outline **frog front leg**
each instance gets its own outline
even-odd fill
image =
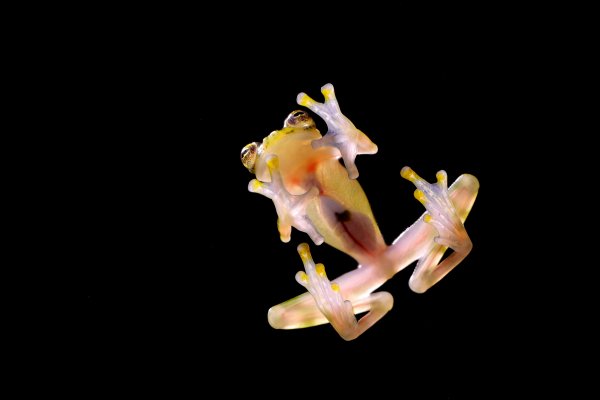
[[[317,102],[304,93],[297,94],[297,104],[307,107],[321,117],[327,123],[328,131],[324,137],[312,142],[313,148],[328,146],[336,147],[340,152],[349,176],[352,179],[356,179],[359,175],[355,162],[356,156],[360,154],[374,154],[378,152],[378,147],[346,117],[342,114],[335,96],[334,88],[332,84],[326,84],[320,89],[325,98],[325,102],[321,103]]]
[[[324,239],[317,231],[310,220],[306,215],[306,209],[308,205],[318,194],[318,189],[315,187],[301,195],[292,195],[285,188],[279,167],[279,161],[278,157],[274,155],[270,155],[266,161],[271,178],[271,183],[262,182],[255,178],[249,182],[248,191],[261,194],[271,199],[274,203],[278,217],[277,221],[277,225],[280,235],[280,239],[284,242],[289,242],[291,237],[291,231],[292,227],[308,234],[316,245],[320,245]]]
[[[323,264],[315,264],[310,253],[309,246],[305,243],[298,245],[298,252],[303,262],[305,271],[301,271],[296,274],[296,281],[308,290],[308,292],[270,309],[268,313],[268,321],[273,328],[292,329],[313,326],[329,322],[343,339],[352,340],[359,336],[385,315],[393,307],[393,298],[389,292],[370,293],[370,288],[365,288],[364,283],[379,279],[370,275],[377,272],[373,269],[358,269],[345,274],[332,283],[328,278]],[[354,315],[363,312],[368,312],[358,320]]]

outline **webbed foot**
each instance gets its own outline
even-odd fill
[[[355,162],[356,156],[360,154],[375,154],[378,149],[376,145],[346,117],[341,113],[332,84],[326,84],[320,89],[326,99],[324,103],[317,102],[304,93],[298,94],[297,99],[298,104],[309,108],[323,119],[327,123],[328,131],[324,137],[312,142],[313,148],[325,146],[332,146],[339,149],[349,176],[352,179],[356,179],[359,175]]]
[[[423,292],[436,283],[467,256],[472,248],[472,243],[456,210],[448,194],[447,175],[445,171],[440,171],[436,174],[437,182],[432,184],[428,183],[407,166],[400,171],[402,177],[412,182],[417,188],[414,193],[415,198],[424,205],[427,211],[423,217],[423,221],[432,225],[436,230],[438,235],[433,239],[437,245],[425,256],[419,260],[413,274],[410,279],[409,284],[412,290],[416,292]],[[454,252],[440,263],[438,263],[447,248],[451,248]]]
[[[324,265],[320,263],[315,265],[310,253],[309,246],[305,243],[298,245],[298,252],[304,264],[305,272],[301,271],[296,274],[296,278],[297,282],[304,286],[313,297],[317,306],[321,312],[340,334],[344,338],[348,337],[357,327],[357,322],[351,302],[343,299],[340,290],[339,285],[330,282],[326,275]]]
[[[308,234],[316,245],[320,245],[325,239],[319,234],[307,215],[306,209],[309,203],[317,196],[319,191],[316,187],[301,195],[294,195],[289,193],[284,186],[279,168],[279,162],[277,156],[271,154],[266,161],[271,177],[271,183],[264,182],[254,179],[249,182],[248,191],[261,194],[271,199],[274,203],[278,217],[277,224],[280,237],[283,242],[289,242],[291,235],[291,230],[292,226],[299,230]]]
[[[323,264],[315,264],[311,256],[309,246],[304,242],[297,248],[303,262],[305,270],[297,273],[295,278],[308,292],[270,308],[268,314],[268,320],[271,326],[278,329],[292,329],[318,325],[329,322],[342,338],[346,340],[353,340],[362,334],[386,314],[393,307],[393,298],[389,292],[361,293],[352,285],[358,280],[364,279],[358,269],[343,275],[333,282],[327,278]],[[366,312],[358,321],[355,314]]]

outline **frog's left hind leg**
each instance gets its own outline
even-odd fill
[[[323,264],[315,264],[311,256],[308,245],[304,243],[298,246],[298,251],[304,264],[305,270],[297,273],[296,280],[309,292],[271,308],[268,313],[269,322],[272,327],[280,329],[292,329],[313,326],[329,322],[343,339],[352,340],[359,336],[385,315],[393,307],[393,298],[390,293],[386,292],[365,293],[353,292],[350,284],[345,290],[343,285],[336,282],[360,282],[367,278],[361,275],[371,273],[366,268],[353,270],[332,282],[327,278]],[[355,314],[368,312],[357,321]]]

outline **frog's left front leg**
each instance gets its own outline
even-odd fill
[[[359,175],[355,162],[356,156],[360,154],[375,154],[378,150],[377,146],[345,116],[341,113],[335,94],[333,84],[326,84],[320,89],[326,99],[324,103],[317,102],[304,93],[298,94],[297,99],[298,104],[309,108],[323,119],[327,123],[328,131],[324,137],[312,142],[313,148],[328,146],[336,147],[340,152],[349,176],[352,179],[356,179]]]
[[[296,273],[296,281],[307,289],[307,293],[271,308],[268,313],[269,322],[273,328],[292,329],[317,325],[329,322],[343,339],[352,340],[359,336],[385,315],[393,307],[393,298],[389,292],[369,293],[372,288],[360,287],[363,282],[373,282],[373,277],[366,275],[377,274],[377,270],[370,268],[360,268],[352,271],[337,279],[333,283],[327,278],[323,264],[315,264],[311,256],[308,245],[304,243],[298,246],[298,250],[306,270]],[[357,321],[355,314],[368,312]]]

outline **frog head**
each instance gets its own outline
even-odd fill
[[[304,139],[308,136],[312,140],[319,138],[320,134],[316,128],[313,118],[306,112],[302,110],[294,110],[285,118],[282,129],[271,132],[268,136],[264,138],[262,143],[258,142],[252,142],[243,147],[241,151],[241,160],[243,165],[247,168],[250,173],[256,173],[256,165],[263,164],[267,154],[279,152],[282,153],[281,149],[292,150],[300,150],[295,146],[298,139]]]

